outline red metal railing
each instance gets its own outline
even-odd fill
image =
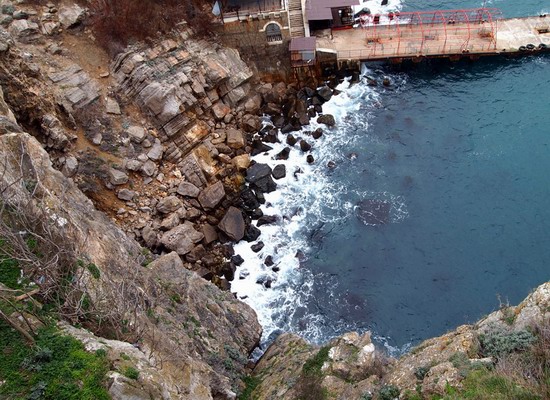
[[[498,20],[502,18],[502,13],[496,8],[479,8],[477,9],[442,10],[414,12],[394,13],[379,15],[362,16],[360,22],[365,31],[367,48],[359,50],[361,58],[402,57],[436,55],[447,55],[474,52],[487,52],[496,50],[496,39],[498,28]]]

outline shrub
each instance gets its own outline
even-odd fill
[[[385,385],[379,390],[378,395],[378,399],[381,400],[393,400],[399,397],[400,393],[400,389],[393,385]]]
[[[136,380],[139,378],[139,372],[136,368],[129,366],[130,367],[126,367],[123,371],[123,375],[131,379]]]
[[[513,352],[526,350],[535,340],[533,334],[528,331],[524,330],[509,333],[501,330],[494,330],[479,336],[480,346],[481,344],[481,353],[485,356],[490,356],[498,358],[502,356]]]
[[[430,368],[425,366],[421,367],[419,367],[415,370],[414,374],[416,378],[420,381],[422,381],[425,377],[427,373],[428,373]]]

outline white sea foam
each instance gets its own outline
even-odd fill
[[[316,161],[311,165],[306,162],[306,154],[302,153],[296,144],[287,161],[275,160],[275,155],[286,147],[286,135],[279,133],[280,143],[270,145],[274,148],[267,153],[255,156],[254,161],[274,167],[280,163],[286,166],[286,177],[277,181],[278,187],[276,191],[265,195],[266,203],[261,206],[264,215],[275,215],[280,218],[277,224],[260,226],[261,234],[258,240],[264,243],[263,249],[257,253],[251,250],[252,243],[242,241],[235,246],[235,251],[246,261],[237,268],[236,277],[232,284],[232,290],[238,297],[255,309],[260,323],[264,328],[263,343],[268,342],[273,334],[280,332],[298,332],[309,340],[320,341],[343,330],[354,329],[354,326],[338,327],[334,321],[326,321],[323,314],[312,312],[306,307],[313,302],[313,291],[315,279],[325,279],[327,288],[337,286],[329,277],[322,277],[300,266],[301,255],[307,257],[309,249],[307,231],[314,227],[343,221],[355,215],[355,203],[343,199],[356,198],[382,198],[392,203],[392,221],[396,222],[406,217],[406,207],[404,202],[388,193],[373,193],[364,188],[353,188],[341,186],[331,179],[327,162],[334,161],[337,165],[354,162],[342,149],[350,149],[355,141],[361,140],[368,127],[370,111],[364,108],[366,104],[378,102],[378,93],[366,84],[350,85],[349,81],[345,81],[337,88],[342,92],[323,105],[323,112],[334,115],[337,128],[329,129],[312,119],[310,125],[293,134],[306,140],[313,146],[311,152]],[[317,141],[305,133],[321,127],[325,132]],[[280,271],[275,272],[263,263],[267,256],[272,256],[275,265]],[[389,8],[398,9],[399,2],[390,0]],[[260,282],[272,281],[270,289]],[[365,5],[372,9],[375,2],[369,1]],[[364,69],[362,74],[367,75],[369,71]],[[328,296],[337,296],[331,291]]]

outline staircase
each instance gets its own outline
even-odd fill
[[[289,20],[290,34],[292,38],[300,37],[304,37],[305,35],[304,21],[303,16],[301,0],[289,0]]]

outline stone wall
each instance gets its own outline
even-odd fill
[[[225,46],[237,48],[249,65],[254,66],[262,79],[268,81],[287,80],[291,75],[289,47],[290,39],[290,32],[288,26],[288,16],[286,12],[274,14],[269,14],[269,19],[244,19],[241,21],[226,23],[218,29],[221,41]],[[265,28],[270,23],[276,23],[281,27],[282,43],[276,44],[268,43],[265,32]]]

